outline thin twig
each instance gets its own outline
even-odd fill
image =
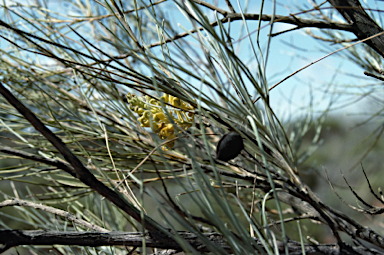
[[[373,194],[375,198],[379,200],[382,204],[384,204],[384,200],[377,195],[376,194],[373,190],[370,182],[363,167],[363,164],[361,163],[362,170],[366,180],[368,184],[369,188],[371,192],[371,194]]]
[[[382,81],[384,81],[384,77],[379,76],[369,72],[365,71],[364,70],[364,75],[372,77]]]
[[[274,22],[286,23],[287,24],[295,25],[301,28],[309,27],[327,29],[333,29],[351,32],[353,32],[353,27],[349,24],[338,22],[333,23],[315,20],[298,18],[296,17],[294,18],[290,16],[276,15],[274,17]],[[146,48],[151,48],[159,46],[168,43],[173,42],[197,32],[205,29],[203,27],[199,27],[196,29],[192,29],[186,32],[180,33],[170,38],[146,45]],[[245,20],[264,21],[272,21],[273,15],[264,14],[260,16],[259,14],[243,14]],[[242,21],[243,19],[242,14],[236,13],[229,13],[225,11],[227,13],[225,17],[220,20],[220,23],[225,23],[232,21]],[[113,59],[124,59],[130,56],[135,53],[126,53],[113,57]],[[99,60],[94,63],[89,64],[92,65],[102,62],[113,61],[110,59],[106,60]],[[215,21],[209,24],[213,27],[218,26],[219,22]]]
[[[376,37],[380,36],[384,34],[384,31],[364,39],[359,41],[352,44],[336,50],[314,61],[297,70],[291,74],[287,76],[268,89],[270,91],[275,88],[282,83],[293,76],[307,68],[316,63],[338,52],[346,49],[356,45],[360,43],[364,42]],[[258,98],[254,100],[254,103],[258,101],[261,97],[258,97]]]
[[[232,13],[236,13],[235,9],[234,8],[230,2],[230,0],[225,0],[226,3],[228,7]]]
[[[343,178],[350,190],[358,200],[366,206],[370,208],[373,208],[373,206],[365,202],[353,189],[348,182],[344,175],[342,171],[340,171]]]
[[[94,224],[90,223],[89,222],[78,218],[73,214],[60,209],[55,208],[53,207],[35,203],[34,202],[18,199],[9,199],[11,200],[7,200],[0,202],[0,208],[10,206],[24,206],[33,208],[37,209],[53,214],[60,216],[73,222],[95,231],[104,232],[109,232],[110,230],[104,228]]]

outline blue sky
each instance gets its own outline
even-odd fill
[[[344,103],[354,99],[363,93],[368,91],[372,87],[363,88],[360,84],[379,83],[375,80],[363,75],[363,69],[342,57],[340,52],[317,63],[295,75],[282,83],[271,92],[271,103],[276,112],[282,115],[289,114],[298,115],[307,113],[309,104],[317,111],[321,111],[327,107],[330,100],[338,99],[337,103]],[[273,85],[295,71],[337,49],[342,46],[324,42],[320,42],[312,38],[305,33],[305,28],[285,33],[272,38],[267,69],[266,70],[269,86]],[[245,62],[250,61],[249,68],[256,73],[257,67],[252,57],[249,40],[243,30],[241,40],[234,45],[239,48],[239,55]],[[165,6],[173,6],[168,11],[175,21],[180,24],[180,32],[184,31],[181,27],[190,29],[191,25],[177,9],[173,2],[161,4]],[[295,1],[280,1],[276,6],[276,14],[283,15],[301,12],[294,8]],[[265,48],[268,38],[269,26],[265,26],[261,31],[260,36],[261,47]],[[360,110],[366,106],[364,104],[351,105],[347,112],[345,107],[334,114],[344,114],[352,109]],[[260,4],[257,0],[256,4],[250,2],[247,13],[259,13]],[[284,31],[293,26],[281,23],[275,23],[273,32]],[[61,1],[49,1],[53,11],[61,11],[63,6]],[[241,28],[241,21],[234,21],[232,25],[233,36],[238,36],[240,32],[235,30]],[[272,13],[272,2],[267,0],[263,12],[267,14]],[[254,32],[257,28],[257,21],[248,22],[250,32]],[[217,3],[220,8],[227,9],[224,1],[206,1],[212,3]],[[27,0],[7,0],[6,3],[16,2],[23,3]],[[232,1],[234,8],[239,12],[238,1]],[[336,94],[332,95],[332,91],[339,91],[344,94],[341,98]],[[302,5],[307,9],[311,8],[307,1],[303,1]],[[207,11],[212,22],[215,18],[212,11]],[[256,43],[256,33],[252,33],[251,40]],[[246,1],[239,1],[245,12]],[[71,10],[72,15],[76,15],[76,10]],[[372,1],[372,5],[381,3],[380,2]],[[380,15],[376,17],[380,23]],[[3,41],[1,47],[5,47]],[[379,9],[380,6],[373,6]],[[317,29],[312,29],[315,33]]]
[[[342,57],[344,53],[340,52],[326,58],[295,75],[282,83],[271,92],[271,104],[276,111],[283,115],[287,114],[299,115],[307,113],[309,104],[316,111],[321,112],[329,106],[330,101],[334,101],[333,107],[340,110],[331,111],[334,114],[341,115],[360,110],[366,106],[364,99],[360,103],[351,105],[346,108],[338,108],[355,100],[372,88],[368,86],[364,88],[359,85],[368,83],[379,84],[377,80],[364,75],[361,67]],[[272,38],[267,69],[266,73],[270,87],[297,70],[342,47],[328,42],[323,42],[314,39],[307,34],[305,28],[281,34]],[[245,62],[252,54],[248,38],[243,33],[242,40],[238,42],[240,50],[239,54]],[[288,15],[301,12],[293,7],[295,5],[290,1],[289,7],[276,4],[276,15]],[[266,46],[270,27],[265,25],[260,34],[260,43],[262,47]],[[257,29],[257,21],[249,21],[248,25],[253,43],[256,44],[256,33],[252,33]],[[281,23],[274,23],[274,33],[292,28],[292,25]],[[256,4],[250,4],[249,13],[259,13],[260,2]],[[265,14],[272,13],[272,2],[267,0],[264,9]],[[241,27],[241,21],[233,21],[232,32]],[[257,67],[255,62],[250,62],[249,68],[256,72]],[[227,9],[224,1],[218,1],[221,8]],[[320,29],[310,29],[317,35],[321,35]],[[188,29],[188,24],[183,22],[181,17],[178,21]],[[232,1],[235,9],[239,11],[236,1]],[[341,32],[349,35],[352,39],[355,36],[351,33]],[[245,1],[239,1],[244,9]],[[310,10],[311,6],[306,2],[306,8]],[[210,17],[213,22],[215,17],[212,13]],[[324,13],[332,9],[325,9]],[[299,13],[298,17],[305,17]],[[354,47],[361,49],[360,45]],[[339,16],[339,21],[344,21]]]

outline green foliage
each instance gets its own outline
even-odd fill
[[[25,207],[13,205],[12,210],[1,210],[0,226],[5,229],[38,229],[68,231],[145,231],[144,214],[150,217],[165,228],[171,230],[171,236],[187,254],[201,254],[200,249],[184,239],[178,231],[187,231],[196,235],[209,253],[218,254],[269,254],[288,253],[288,242],[295,239],[304,251],[304,235],[314,233],[313,217],[302,215],[294,219],[295,211],[286,200],[281,201],[279,191],[299,197],[304,201],[317,201],[314,194],[301,178],[300,172],[305,172],[306,164],[321,143],[322,127],[333,103],[318,115],[311,105],[303,118],[295,116],[289,121],[284,120],[271,105],[270,84],[267,72],[273,37],[261,34],[262,26],[261,15],[257,23],[257,34],[251,36],[250,24],[244,15],[249,6],[239,6],[237,23],[221,17],[227,14],[222,8],[198,1],[160,1],[154,2],[106,0],[94,2],[68,0],[53,4],[48,1],[32,4],[2,5],[4,17],[0,24],[3,28],[0,69],[1,82],[51,130],[64,142],[71,151],[98,180],[113,190],[141,212],[143,222],[138,222],[75,177],[48,162],[57,161],[68,164],[56,147],[44,137],[4,98],[0,96],[0,108],[3,143],[14,149],[39,156],[48,160],[44,162],[2,151],[2,163],[8,162],[0,171],[0,179],[4,201],[15,198],[31,201]],[[240,132],[246,148],[235,160],[225,163],[215,159],[216,144],[220,137],[231,131]],[[61,254],[127,254],[126,247],[77,247],[53,245]],[[213,242],[207,234],[214,232],[224,236],[226,247]],[[275,16],[275,2],[267,26],[270,35],[273,31]],[[362,66],[374,66],[379,60],[373,57],[358,63]],[[357,62],[358,53],[352,46],[347,54],[350,60]],[[235,48],[237,40],[247,51],[246,57]],[[30,245],[36,253],[43,254],[45,249]],[[143,241],[142,252],[151,252]],[[176,27],[182,14],[185,20]],[[72,213],[76,219],[70,218],[65,213]],[[237,38],[231,29],[239,30]],[[174,19],[169,18],[170,13],[176,13]],[[263,14],[264,2],[259,9]],[[327,33],[335,38],[337,34]]]

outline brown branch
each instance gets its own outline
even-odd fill
[[[292,16],[274,15],[268,15],[264,14],[260,16],[259,14],[249,14],[245,13],[247,14],[243,14],[245,20],[250,20],[259,21],[257,20],[266,21],[271,21],[274,16],[274,22],[286,23],[287,24],[295,25],[299,28],[312,27],[326,29],[332,29],[353,32],[355,28],[349,24],[338,22],[330,22],[319,20],[304,19]],[[172,42],[185,37],[191,34],[195,33],[204,29],[203,27],[198,27],[200,28],[189,30],[191,31],[181,33],[170,38],[147,45],[148,48],[156,47],[166,43]],[[225,17],[220,20],[221,23],[226,23],[230,21],[234,21],[243,20],[242,14],[238,13],[234,13],[224,12],[226,13]],[[114,59],[123,59],[127,57],[132,55],[132,53],[126,53],[118,56],[114,57]],[[217,21],[210,23],[212,27],[219,25]],[[111,61],[111,59],[108,60],[100,61],[99,62]]]
[[[339,12],[352,27],[352,32],[361,40],[371,36],[379,33],[383,31],[383,30],[365,11],[358,0],[328,0],[329,3],[339,11]],[[382,56],[384,57],[384,35],[381,35],[365,42],[369,46]]]
[[[160,241],[152,239],[150,235],[134,232],[125,232],[113,231],[105,233],[99,232],[52,231],[36,230],[0,230],[0,244],[4,245],[0,248],[1,253],[12,247],[23,245],[66,245],[89,246],[119,246],[142,247],[144,239],[147,247],[163,249],[171,249],[180,250],[179,244],[172,239]],[[338,254],[352,255],[361,254],[374,255],[381,254],[373,249],[365,248],[361,246],[352,247],[344,243],[344,248],[341,254],[338,244],[317,244],[315,245],[304,245],[306,254],[325,254],[340,255]],[[191,243],[200,252],[209,252],[204,243],[200,241],[196,235],[186,232],[179,232],[176,234]],[[205,236],[217,246],[230,252],[230,247],[226,242],[222,235],[215,233],[206,233]],[[297,255],[302,254],[302,245],[298,242],[292,241],[288,241],[288,250],[290,255]],[[284,251],[284,243],[277,241],[277,246],[280,252]],[[256,239],[257,244],[261,246],[261,242]]]
[[[230,2],[230,0],[225,0],[226,3],[228,7],[232,13],[236,13],[235,9],[234,8]]]
[[[378,213],[382,213],[384,212],[384,208],[378,208],[371,205],[363,200],[351,186],[344,175],[342,171],[340,171],[343,178],[349,188],[350,192],[351,191],[358,201],[360,201],[364,205],[370,208],[370,210],[377,209],[382,212],[376,212]],[[365,211],[364,209],[361,210]]]
[[[384,81],[384,78],[375,74],[367,72],[368,71],[364,71],[364,73],[367,77],[368,76],[375,78],[379,80]]]
[[[351,43],[358,41],[358,39],[330,39],[320,36],[316,35],[310,30],[309,30],[305,32],[313,38],[326,42],[330,42],[334,44]]]
[[[331,22],[320,20],[316,20],[299,18],[293,15],[289,16],[277,15],[255,14],[247,13],[243,14],[239,13],[232,13],[216,7],[202,1],[194,0],[196,3],[217,11],[224,16],[220,21],[222,23],[226,23],[230,21],[246,20],[263,21],[270,22],[270,21],[296,25],[296,29],[308,27],[312,27],[326,29],[333,29],[351,32],[355,32],[355,28],[353,25],[339,22]],[[118,59],[124,59],[132,55],[134,53],[125,53],[106,60],[98,60],[81,52],[75,50],[67,47],[31,34],[15,28],[0,20],[0,25],[15,32],[24,37],[28,36],[48,44],[61,48],[72,51],[85,57],[93,60],[96,62],[87,64],[86,67],[102,63],[106,63]],[[190,31],[181,33],[170,38],[147,45],[146,48],[152,48],[180,39],[204,29],[203,27],[198,27],[200,28],[190,30]],[[216,26],[220,23],[216,21],[209,24],[212,27]],[[60,71],[63,72],[72,71],[73,68],[66,68]],[[48,57],[52,57],[56,59],[54,55],[47,55]],[[59,59],[60,62],[63,62]]]
[[[260,16],[259,14],[241,13],[235,13],[233,8],[229,1],[226,0],[226,2],[229,7],[231,12],[224,10],[206,2],[199,0],[193,0],[193,2],[206,7],[223,15],[225,17],[221,20],[221,24],[229,21],[241,20],[245,19],[246,20],[265,21],[269,21],[285,23],[295,25],[301,28],[306,27],[327,28],[332,29],[336,29],[346,31],[353,32],[354,27],[349,24],[338,22],[333,22],[321,20],[304,19],[296,17],[296,14],[291,14],[290,16],[276,15],[269,15],[263,14]],[[217,25],[219,23],[215,22],[211,24]]]
[[[191,0],[195,3],[208,8],[221,14],[224,15],[228,13],[229,12],[225,10],[220,8],[215,5],[209,3],[201,0]]]
[[[0,244],[3,244],[3,247],[0,247],[0,253],[12,247],[23,245],[66,245],[89,246],[109,246],[116,245],[142,247],[143,238],[144,238],[147,247],[167,248],[174,249],[180,249],[180,246],[172,239],[168,239],[160,241],[154,239],[150,236],[148,234],[144,237],[142,233],[131,233],[114,231],[108,232],[87,232],[65,231],[55,231],[33,230],[0,230]]]
[[[362,162],[361,165],[362,171],[365,177],[367,183],[369,187],[371,194],[373,194],[373,196],[383,204],[384,204],[384,200],[375,193],[368,178],[363,166]]]
[[[63,169],[74,177],[78,179],[106,198],[139,222],[139,223],[145,220],[145,228],[152,231],[157,232],[161,231],[163,229],[153,220],[147,216],[142,219],[140,211],[121,197],[120,195],[106,186],[96,178],[69,149],[64,142],[49,129],[21,102],[0,82],[0,92],[8,102],[20,112],[34,127],[38,131],[60,152],[65,159],[72,167]]]
[[[359,197],[349,184],[343,174],[342,175],[352,193],[356,196],[355,197],[361,201],[362,201],[362,203],[371,208],[370,210],[362,209],[351,205],[344,200],[338,193],[335,189],[332,183],[329,178],[327,171],[325,169],[326,176],[329,184],[332,190],[335,194],[345,205],[358,212],[362,213],[366,213],[374,215],[377,214],[381,214],[384,212],[384,208],[380,208],[374,207],[368,204]]]
[[[361,213],[364,213],[374,215],[383,214],[384,212],[384,208],[373,206],[364,201],[355,191],[350,185],[342,172],[341,173],[343,178],[348,186],[350,190],[358,200],[366,206],[370,208],[368,209],[358,208],[348,203],[338,194],[329,178],[327,171],[325,169],[326,177],[331,188],[336,195],[344,204],[352,209]],[[373,191],[365,172],[363,168],[364,174],[365,176],[371,191],[375,196],[377,198],[381,201],[376,195]]]

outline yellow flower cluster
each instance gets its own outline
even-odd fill
[[[176,137],[174,123],[181,129],[186,130],[191,127],[194,120],[194,115],[189,112],[184,112],[195,109],[193,107],[174,96],[164,93],[160,99],[165,103],[169,116],[162,107],[160,101],[159,101],[148,96],[138,97],[130,93],[126,95],[130,105],[130,109],[139,115],[138,120],[141,124],[142,127],[150,127],[153,132],[157,133],[162,140],[170,140]],[[163,145],[163,150],[169,150],[174,146],[175,140]]]

